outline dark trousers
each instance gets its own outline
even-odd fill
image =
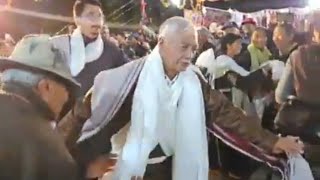
[[[171,180],[172,178],[172,158],[170,157],[163,162],[158,164],[152,164],[147,166],[146,171],[144,178],[144,180]]]

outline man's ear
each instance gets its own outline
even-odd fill
[[[161,36],[159,36],[158,39],[158,44],[160,45],[164,43],[164,38]]]
[[[43,80],[40,80],[37,86],[37,89],[39,94],[42,98],[43,100],[47,102],[49,100],[48,97],[47,93],[50,87],[49,86],[49,82],[45,79],[41,79]]]
[[[77,27],[81,25],[81,18],[77,16],[73,16],[75,17],[73,18],[76,26],[77,26]]]

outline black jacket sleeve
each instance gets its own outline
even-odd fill
[[[245,69],[245,70],[250,71],[251,67],[251,56],[249,52],[250,51],[246,51],[242,53],[236,61],[238,64],[239,65]]]

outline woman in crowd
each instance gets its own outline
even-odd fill
[[[266,45],[267,43],[267,37],[266,30],[263,28],[258,27],[254,30],[252,34],[251,41],[247,49],[240,57],[236,62],[248,71],[253,71],[259,69],[260,66],[264,63],[271,59],[272,59],[272,55]]]
[[[220,54],[216,59],[213,65],[214,67],[209,69],[213,70],[211,71],[213,77],[215,89],[217,89],[224,93],[231,101],[233,99],[232,86],[227,77],[225,73],[229,71],[233,71],[241,76],[247,76],[250,72],[238,65],[234,59],[234,57],[240,53],[242,47],[241,42],[242,39],[241,36],[231,33],[230,33],[221,38],[221,50]],[[248,159],[242,155],[241,155],[225,145],[219,142],[218,150],[220,157],[220,165],[225,172],[227,176],[237,179],[244,178],[248,172],[248,166],[243,166],[239,164],[247,164]],[[215,143],[213,139],[210,145],[210,148],[217,148],[217,146],[214,146]],[[213,167],[218,165],[214,164]]]
[[[251,39],[251,42],[248,47],[246,51],[243,53],[241,55],[237,61],[237,63],[248,71],[254,71],[259,69],[261,65],[267,62],[272,59],[272,55],[268,48],[267,47],[267,33],[266,29],[259,27],[253,31]],[[257,113],[262,120],[262,123],[265,128],[272,129],[273,127],[273,120],[275,116],[276,112],[274,104],[271,102],[274,102],[274,93],[272,93],[267,97],[269,98],[260,99],[255,101],[255,109]]]

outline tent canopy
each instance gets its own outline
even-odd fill
[[[291,7],[300,7],[302,8],[308,5],[308,0],[228,0],[230,1],[223,0],[213,1],[207,0],[204,2],[204,6],[209,7],[226,10],[230,9],[234,9],[239,11],[248,13],[250,12],[254,12],[266,9],[279,9]]]

